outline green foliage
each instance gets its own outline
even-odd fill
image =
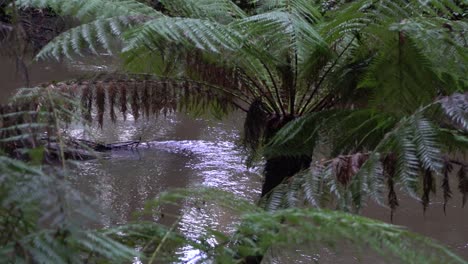
[[[399,184],[410,194],[420,197],[426,209],[436,176],[443,176],[444,199],[451,198],[447,177],[453,166],[458,169],[459,187],[465,202],[467,196],[466,163],[447,158],[453,150],[466,151],[468,120],[466,67],[467,63],[465,34],[468,26],[463,16],[464,3],[444,0],[425,1],[411,0],[353,1],[324,8],[322,1],[275,1],[265,0],[251,1],[252,7],[246,13],[231,1],[162,1],[164,14],[136,1],[93,0],[88,2],[57,0],[19,0],[20,6],[49,7],[59,13],[78,18],[83,24],[64,33],[47,45],[38,57],[73,58],[74,54],[113,52],[124,58],[128,71],[153,74],[180,90],[185,89],[188,84],[196,84],[198,91],[208,89],[216,92],[197,97],[200,93],[192,91],[183,97],[180,92],[158,94],[157,89],[165,86],[155,86],[150,94],[144,87],[143,94],[158,95],[154,104],[144,100],[139,89],[125,89],[113,94],[112,86],[86,85],[82,97],[82,103],[88,107],[85,115],[90,119],[92,106],[96,104],[99,121],[105,111],[105,98],[109,98],[111,118],[115,119],[115,106],[124,114],[130,109],[137,119],[142,108],[148,114],[151,104],[160,113],[162,109],[174,109],[172,101],[166,98],[199,98],[186,100],[185,109],[194,112],[209,108],[225,113],[226,105],[233,105],[247,112],[246,141],[256,149],[268,142],[265,157],[313,155],[324,159],[315,162],[310,170],[295,176],[275,189],[263,202],[268,210],[278,210],[274,215],[261,212],[245,216],[246,227],[239,226],[239,242],[232,251],[216,247],[209,249],[202,243],[197,248],[211,252],[206,257],[227,260],[241,256],[263,254],[272,243],[291,241],[289,235],[294,235],[300,241],[326,241],[339,237],[355,242],[365,241],[359,232],[371,239],[373,245],[384,244],[404,261],[419,262],[419,256],[408,251],[410,234],[374,222],[319,210],[291,209],[283,212],[281,208],[294,206],[304,199],[314,206],[323,206],[329,200],[338,208],[350,211],[359,209],[369,196],[382,203],[385,190],[392,213],[398,204],[394,185]],[[157,240],[163,243],[173,239],[181,241],[172,228],[158,233]],[[444,250],[428,243],[435,257],[456,258]],[[160,253],[161,247],[157,245],[150,257],[150,263]],[[23,138],[22,133],[9,137],[12,142]],[[218,234],[227,244],[231,240]],[[186,242],[196,247],[196,241]]]
[[[433,263],[448,262],[463,263],[466,262],[428,239],[415,235],[403,229],[387,224],[350,214],[334,211],[307,209],[287,209],[270,214],[265,212],[257,214],[245,215],[243,224],[240,228],[240,233],[247,236],[257,236],[259,248],[252,248],[249,253],[253,255],[274,245],[286,247],[292,243],[298,245],[310,243],[313,245],[317,243],[339,247],[339,243],[349,242],[345,245],[365,245],[362,249],[369,249],[388,257],[388,262],[416,263],[420,262]],[[423,252],[432,252],[427,255]]]
[[[233,194],[211,189],[181,189],[164,193],[147,205],[146,212],[154,213],[156,208],[161,212],[165,205],[180,206],[191,206],[203,211],[214,205],[223,207],[239,215],[238,221],[233,222],[237,231],[233,233],[225,233],[205,225],[200,221],[200,235],[196,237],[182,233],[178,228],[178,220],[170,227],[154,223],[137,222],[99,230],[89,228],[90,224],[98,221],[98,212],[93,202],[75,190],[68,180],[71,176],[68,162],[61,156],[62,166],[36,165],[40,149],[30,149],[32,163],[0,156],[0,219],[2,231],[0,237],[0,257],[7,262],[36,263],[123,263],[137,259],[148,263],[181,261],[181,256],[175,253],[181,248],[189,246],[202,253],[200,262],[212,261],[226,263],[235,263],[248,256],[262,254],[272,246],[300,245],[309,244],[313,246],[324,245],[337,248],[346,240],[358,249],[372,249],[381,255],[407,263],[421,262],[436,263],[465,263],[464,261],[435,242],[411,233],[401,228],[345,213],[313,209],[291,209],[283,210],[272,207],[276,212],[268,212],[249,202],[236,198]],[[53,125],[54,132],[50,132],[60,143],[61,154],[65,152],[67,142],[62,139],[61,125],[72,117],[81,120],[68,108],[81,106],[67,93],[51,93],[51,87],[23,90],[15,97],[16,101],[30,106],[33,110],[4,113],[2,118],[51,112],[45,119]],[[423,120],[415,118],[408,122],[424,132],[425,137],[415,137],[415,144],[422,145],[421,149],[416,148],[422,160],[432,164],[433,149],[426,149],[425,144],[430,144],[434,135]],[[445,110],[451,113],[459,111],[456,106],[449,104],[452,110]],[[17,129],[27,129],[27,118]],[[465,185],[465,175],[463,170],[459,175]],[[1,134],[7,138],[11,141],[11,135]],[[28,144],[23,147],[29,149]],[[31,137],[38,136],[32,133]]]
[[[239,214],[239,223],[234,234],[227,234],[214,230],[208,229],[206,237],[201,237],[197,248],[206,254],[202,262],[213,260],[214,262],[233,263],[245,257],[263,254],[269,248],[276,246],[283,248],[300,245],[310,245],[312,250],[324,245],[337,250],[343,245],[350,246],[354,249],[371,249],[377,253],[387,257],[390,262],[397,260],[406,263],[422,262],[435,263],[443,262],[452,263],[464,263],[466,262],[431,240],[411,233],[399,227],[362,217],[341,212],[315,209],[285,209],[272,212],[264,211],[246,201],[236,198],[232,194],[210,189],[186,190],[181,189],[171,191],[163,194],[151,204],[154,206],[168,204],[180,206],[182,201],[202,210],[218,204]],[[217,242],[211,246],[203,242],[211,238]]]
[[[82,263],[83,253],[95,254],[103,258],[119,262],[125,259],[129,260],[139,254],[132,249],[121,245],[115,242],[107,236],[97,231],[83,229],[83,223],[88,223],[95,220],[97,216],[89,201],[76,191],[64,178],[64,171],[30,164],[20,161],[0,156],[0,195],[1,205],[0,209],[1,235],[1,259],[7,262],[26,263]]]
[[[338,111],[309,114],[290,123],[277,133],[265,150],[265,154],[271,157],[288,155],[293,156],[309,155],[316,154],[316,158],[322,155],[335,157],[328,160],[317,160],[310,170],[295,176],[290,182],[286,182],[272,193],[264,202],[266,207],[272,209],[295,206],[304,199],[313,206],[325,206],[322,197],[333,196],[335,206],[348,211],[359,210],[369,197],[383,204],[382,195],[386,188],[388,192],[388,203],[393,212],[398,203],[394,186],[399,183],[407,192],[415,197],[420,196],[425,210],[430,201],[429,194],[433,190],[434,176],[447,177],[443,171],[447,166],[459,166],[461,171],[465,170],[466,164],[449,157],[457,151],[466,152],[466,145],[462,145],[466,138],[467,105],[468,99],[467,94],[455,94],[440,99],[417,110],[411,115],[395,119],[394,115],[379,113],[372,110]],[[446,181],[441,187],[446,193],[451,188]],[[458,181],[464,187],[464,176]],[[466,195],[466,189],[460,188],[461,194]],[[426,187],[418,188],[419,182],[423,183]],[[446,195],[445,202],[450,198]]]
[[[164,15],[148,6],[137,1],[85,1],[52,1],[48,2],[42,1],[23,1],[21,0],[16,3],[19,7],[50,8],[59,15],[68,16],[73,16],[85,23],[63,33],[57,37],[42,49],[38,56],[42,58],[52,57],[59,58],[59,56],[64,55],[71,59],[74,53],[82,56],[84,50],[97,54],[103,51],[111,52],[116,49],[115,44],[117,44],[116,39],[120,38],[123,31],[130,29],[134,24]]]
[[[20,0],[20,6],[50,7],[60,13],[78,18],[83,24],[64,33],[51,42],[37,57],[42,58],[50,56],[73,58],[73,54],[81,54],[86,50],[96,53],[106,50],[117,54],[122,52],[129,70],[153,74],[167,78],[181,78],[199,82],[243,100],[236,105],[245,110],[260,97],[269,116],[280,115],[285,118],[357,103],[366,104],[370,103],[391,112],[410,114],[417,108],[430,102],[440,93],[445,95],[466,89],[465,67],[467,58],[464,49],[465,42],[462,36],[467,24],[455,17],[462,12],[463,5],[449,1],[438,0],[425,3],[416,0],[408,1],[380,1],[376,3],[360,1],[337,5],[334,10],[320,11],[323,4],[305,0],[283,1],[250,1],[253,7],[248,14],[239,8],[233,1],[192,0],[162,1],[164,15],[137,1],[94,0],[85,4],[78,1],[51,1]],[[228,84],[212,76],[227,76]],[[404,107],[399,106],[400,99],[405,100]],[[121,41],[121,46],[114,45]]]
[[[187,48],[193,47],[205,51],[216,53],[220,53],[225,50],[235,50],[239,45],[239,35],[235,32],[230,31],[227,27],[219,23],[205,20],[190,18],[172,18],[166,17],[149,21],[129,32],[127,36],[128,44],[125,46],[124,51],[130,51],[139,49],[143,47],[154,49],[158,48],[163,42],[175,44],[182,44],[182,47]]]
[[[386,52],[381,52],[372,62],[363,81],[358,86],[372,89],[375,95],[371,102],[372,106],[387,112],[397,111],[409,114],[419,107],[427,104],[433,100],[439,91],[436,89],[425,89],[437,83],[437,76],[429,69],[430,65],[426,59],[405,36],[403,33],[394,33],[390,33],[386,37],[390,39],[384,41],[383,45],[390,45],[384,48]]]
[[[159,261],[179,261],[173,251],[184,246],[190,246],[203,253],[203,261],[213,261],[225,263],[234,263],[241,258],[262,252],[268,247],[285,245],[309,243],[313,245],[325,244],[329,246],[347,241],[365,248],[370,245],[378,254],[395,257],[404,262],[422,261],[452,263],[465,263],[461,259],[431,240],[410,233],[400,228],[345,213],[306,209],[291,209],[278,211],[273,214],[264,211],[249,202],[236,198],[232,194],[210,189],[186,190],[176,190],[163,194],[147,206],[148,210],[155,206],[162,206],[167,204],[180,205],[182,201],[202,210],[215,204],[239,213],[240,224],[235,234],[226,234],[201,225],[205,232],[199,237],[188,237],[176,229],[177,224],[171,228],[152,223],[136,223],[106,229],[101,231],[90,230],[83,225],[85,219],[95,216],[87,201],[58,175],[44,173],[43,168],[32,166],[3,156],[0,161],[2,205],[0,209],[2,225],[1,247],[0,255],[4,261],[32,263],[81,263],[85,261],[89,263],[119,263],[129,261],[137,256],[140,260]],[[143,248],[141,252],[133,251],[135,247]],[[215,243],[206,243],[215,239]]]
[[[87,22],[95,20],[96,18],[101,19],[122,16],[139,16],[158,17],[163,15],[154,9],[144,4],[137,1],[121,0],[109,0],[111,1],[93,0],[84,2],[77,0],[64,1],[56,0],[47,1],[39,0],[20,0],[15,3],[20,7],[32,7],[40,9],[50,8],[60,15],[76,17],[82,21]]]
[[[177,17],[186,17],[204,19],[220,22],[224,24],[228,23],[237,18],[242,18],[246,16],[245,12],[230,0],[203,0],[199,1],[189,0],[164,0],[160,1],[166,9],[168,9],[170,15]]]
[[[1,260],[10,263],[81,263],[92,256],[115,262],[131,259],[139,255],[134,249],[121,245],[100,231],[88,229],[84,226],[97,221],[97,214],[93,203],[74,189],[68,181],[69,173],[65,153],[74,147],[68,146],[63,131],[66,123],[82,120],[73,110],[80,106],[69,93],[48,87],[42,88],[21,89],[12,101],[13,105],[1,106],[1,119],[2,129],[0,133],[1,150],[0,161],[0,225]],[[11,155],[22,160],[12,159]],[[46,163],[57,164],[51,166]],[[59,160],[61,167],[57,165]]]
[[[274,213],[266,212],[250,202],[237,198],[232,194],[212,189],[175,190],[161,194],[158,198],[148,204],[147,211],[154,212],[154,208],[170,204],[175,206],[188,205],[204,210],[215,204],[238,214],[239,224],[234,234],[223,233],[201,224],[200,229],[204,230],[199,237],[187,236],[177,229],[177,222],[170,228],[158,224],[140,222],[94,231],[86,226],[90,223],[96,221],[97,213],[91,201],[76,191],[67,181],[69,171],[41,165],[37,166],[2,156],[0,160],[0,218],[2,231],[0,255],[4,261],[11,262],[38,263],[120,263],[132,260],[136,257],[149,263],[156,261],[181,261],[174,252],[179,248],[189,246],[202,252],[202,261],[213,261],[225,263],[234,263],[242,258],[264,252],[268,247],[286,245],[310,243],[312,245],[338,245],[346,240],[365,249],[369,246],[378,253],[409,263],[416,261],[455,263],[465,263],[460,259],[433,241],[410,233],[400,228],[364,218],[343,213],[309,209],[297,209],[279,210]],[[140,252],[134,251],[138,247]]]
[[[115,37],[121,37],[122,31],[132,26],[138,19],[131,17],[113,17],[111,18],[105,18],[93,21],[68,30],[57,37],[51,42],[45,46],[37,56],[43,58],[53,57],[58,59],[63,53],[68,59],[73,59],[73,54],[84,56],[83,51],[89,51],[96,55],[100,52],[105,51],[112,53],[115,48]]]

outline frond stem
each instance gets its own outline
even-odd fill
[[[293,87],[291,88],[290,99],[290,112],[293,117],[295,113],[296,94],[297,87],[298,73],[298,56],[297,52],[295,53],[294,64],[295,64],[294,69],[294,74]]]
[[[306,111],[314,96],[318,91],[320,87],[329,73],[331,72],[334,67],[338,62],[347,50],[352,44],[354,41],[356,37],[354,36],[344,49],[341,52],[332,64],[322,76],[321,78],[310,95],[308,99],[302,108],[299,113],[301,115]],[[306,96],[305,93],[304,96]]]
[[[254,86],[258,88],[259,91],[261,96],[264,96],[271,105],[271,107],[275,113],[279,115],[280,114],[280,110],[277,107],[272,97],[271,93],[270,92],[271,99],[268,95],[263,89],[260,84],[259,84],[241,68],[239,66],[239,70],[241,70],[245,77],[246,75],[247,79],[251,81]],[[249,90],[255,98],[256,97],[257,97],[254,90],[251,89],[250,86],[247,86]]]
[[[153,263],[158,252],[159,252],[166,241],[171,233],[173,232],[179,223],[181,219],[182,216],[179,216],[177,220],[175,221],[171,227],[166,233],[160,242],[158,246],[153,253],[148,263],[151,264]]]
[[[269,76],[272,81],[275,91],[279,106],[280,109],[283,115],[286,116],[286,112],[284,108],[284,106],[281,99],[278,86],[277,86],[276,82],[272,73],[266,64],[261,60],[260,61],[264,67],[267,72]]]

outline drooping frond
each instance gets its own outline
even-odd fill
[[[430,240],[410,233],[402,229],[395,229],[394,226],[354,215],[343,214],[342,212],[310,209],[289,209],[271,213],[262,213],[246,215],[243,223],[239,229],[244,238],[239,240],[252,245],[249,241],[250,237],[255,237],[257,242],[256,247],[244,248],[250,256],[258,255],[266,251],[269,247],[274,246],[286,247],[298,244],[311,244],[312,248],[322,243],[334,245],[336,241],[347,242],[354,247],[365,241],[366,246],[362,249],[370,249],[382,255],[391,257],[389,262],[394,262],[396,257],[402,263],[424,262],[429,263],[438,263],[442,261],[450,263],[465,263],[462,259]],[[290,237],[295,237],[294,241]]]
[[[244,144],[249,147],[253,150],[257,150],[263,143],[262,141],[265,137],[266,130],[265,132],[266,125],[268,121],[268,115],[264,105],[261,100],[255,100],[250,106],[248,110],[244,124],[244,134],[243,132],[244,140]]]
[[[163,1],[159,1],[163,4],[164,8],[168,10],[172,16],[205,19],[207,19],[226,24],[237,18],[242,18],[246,16],[245,12],[236,5],[233,1],[227,0],[197,0],[199,1],[191,0],[165,0]]]
[[[404,263],[411,263],[415,261],[424,261],[430,263],[437,263],[444,260],[450,263],[464,263],[461,259],[435,242],[394,226],[362,217],[341,212],[315,209],[289,209],[272,212],[260,210],[256,207],[250,207],[248,202],[233,197],[232,194],[208,189],[199,190],[178,190],[166,193],[159,197],[152,206],[160,206],[166,204],[177,206],[183,201],[204,211],[213,206],[218,205],[239,213],[240,221],[234,234],[221,233],[215,230],[207,231],[208,236],[201,236],[202,241],[212,237],[216,242],[214,246],[217,250],[198,246],[197,249],[202,250],[206,255],[205,261],[239,260],[249,256],[264,256],[269,248],[273,246],[287,247],[307,244],[311,246],[311,251],[320,246],[346,242],[352,243],[353,249],[371,249],[383,256],[397,258]],[[174,231],[170,233],[171,237],[178,232]],[[223,244],[221,248],[216,247]]]
[[[315,29],[313,24],[295,13],[284,12],[280,11],[271,11],[273,12],[263,13],[243,19],[233,23],[234,27],[238,28],[257,46],[263,47],[271,53],[283,56],[290,56],[289,51],[297,55],[298,63],[302,63],[305,56],[312,50],[321,49],[325,49],[326,45],[319,33]]]
[[[81,22],[90,22],[95,20],[121,16],[142,16],[156,18],[164,15],[151,7],[138,1],[132,0],[91,0],[87,1],[75,0],[69,0],[65,1],[59,0],[19,0],[15,2],[19,5],[18,6],[23,8],[32,7],[40,9],[50,8],[59,14],[78,18]]]
[[[322,16],[318,9],[317,5],[313,1],[301,0],[255,0],[255,5],[256,3],[258,13],[264,13],[272,11],[276,11],[293,12],[302,17],[314,22],[321,20]]]
[[[64,179],[63,171],[56,173],[59,169],[47,168],[48,173],[45,172],[46,168],[21,161],[11,159],[1,155],[0,160],[1,205],[0,210],[1,233],[0,238],[1,249],[0,254],[3,261],[11,262],[32,261],[39,263],[71,263],[80,263],[90,254],[98,256],[111,261],[129,260],[138,255],[134,250],[116,242],[107,236],[96,231],[83,229],[83,224],[96,221],[97,217],[96,212],[90,200],[78,193],[70,183]],[[36,155],[41,155],[40,151],[36,151]],[[35,150],[30,148],[31,153]]]
[[[468,92],[463,94],[456,94],[452,96],[442,98],[440,101],[440,106],[444,112],[456,126],[465,132],[468,132]]]
[[[373,115],[369,112],[360,110],[352,112],[340,111],[327,117],[327,113],[311,114],[292,122],[276,134],[265,150],[265,154],[270,157],[289,155],[298,157],[302,155],[312,155],[317,148],[318,139],[325,142],[322,148],[333,150],[338,143],[338,149],[349,150],[348,154],[329,152],[338,156],[329,160],[322,160],[312,164],[312,168],[306,172],[295,176],[292,181],[284,182],[278,190],[282,195],[271,195],[266,202],[284,206],[283,200],[291,193],[298,193],[297,202],[304,199],[314,206],[319,205],[320,196],[329,194],[336,199],[336,205],[347,210],[359,209],[369,196],[381,203],[385,185],[387,185],[389,206],[394,210],[398,204],[395,191],[395,184],[399,184],[410,194],[421,199],[425,209],[430,202],[429,193],[434,191],[435,182],[434,177],[442,175],[444,168],[451,165],[464,167],[465,165],[457,161],[447,161],[450,148],[442,148],[442,144],[458,144],[456,141],[449,143],[444,135],[446,130],[456,131],[465,120],[467,95],[455,94],[436,101],[397,122],[392,115]],[[431,113],[440,107],[444,110],[445,119]],[[367,121],[348,122],[360,116],[367,117]],[[359,131],[366,126],[366,122],[370,122],[372,128]],[[447,182],[440,186],[449,193]],[[465,186],[463,176],[459,186]],[[423,183],[423,188],[418,188],[419,181]],[[440,128],[441,121],[445,123],[444,128]],[[299,184],[293,184],[297,176]],[[459,189],[465,196],[465,188]],[[466,135],[460,134],[459,137],[466,139]]]
[[[432,86],[438,79],[430,69],[430,64],[424,55],[422,55],[411,40],[403,33],[395,33],[386,36],[388,40],[384,41],[383,45],[389,45],[388,47],[384,46],[380,55],[374,59],[366,74],[366,77],[359,85],[364,88],[368,88],[373,95],[372,105],[376,108],[383,109],[388,112],[393,111],[401,112],[402,111],[406,114],[411,113],[420,106],[430,103],[437,94],[439,89],[427,89]]]
[[[120,112],[125,120],[130,113],[136,121],[142,116],[148,118],[152,116],[166,115],[177,111],[188,113],[196,116],[211,114],[219,118],[239,107],[242,102],[238,102],[236,97],[221,88],[207,83],[184,79],[172,78],[157,78],[152,76],[124,75],[113,74],[95,77],[84,81],[78,80],[45,85],[35,88],[36,96],[27,95],[17,96],[29,101],[28,109],[47,102],[47,93],[56,93],[61,99],[56,104],[67,98],[71,101],[60,106],[67,107],[63,115],[66,122],[76,115],[88,121],[97,120],[102,127],[104,120],[104,115],[108,115],[111,120],[115,121],[117,116],[116,112]],[[80,98],[81,104],[72,101],[72,97]],[[6,108],[3,113],[11,115],[12,110]],[[22,106],[17,102],[13,102],[11,107]]]
[[[43,59],[53,56],[57,59],[64,55],[71,60],[74,54],[82,55],[84,49],[97,54],[102,50],[111,52],[121,37],[122,33],[138,23],[151,19],[165,16],[151,7],[137,1],[120,0],[116,1],[105,0],[79,1],[74,0],[70,1],[61,1],[53,0],[49,1],[27,0],[19,0],[17,5],[24,8],[31,7],[44,9],[49,8],[60,15],[70,16],[79,19],[82,24],[61,34],[45,46],[36,58]]]
[[[144,17],[131,17],[119,16],[121,17],[116,17],[100,19],[81,25],[64,32],[47,44],[36,56],[37,59],[46,59],[51,57],[59,60],[64,54],[68,59],[73,60],[74,55],[84,56],[83,53],[88,52],[98,55],[103,52],[107,52],[111,54],[116,51],[121,44],[117,39],[121,38],[123,32],[131,27],[144,21]]]
[[[241,37],[239,33],[228,28],[224,25],[206,20],[186,18],[158,18],[147,22],[131,31],[126,37],[128,42],[123,51],[130,51],[143,46],[151,50],[156,50],[161,41],[176,44],[184,44],[184,47],[195,47],[201,50],[218,53],[220,53],[224,50],[236,50],[241,44]]]
[[[75,101],[74,93],[70,92],[62,87],[52,87],[43,88],[25,88],[20,90],[13,98],[10,104],[0,106],[0,123],[3,127],[0,131],[0,149],[5,153],[11,156],[22,159],[32,160],[36,163],[48,162],[52,160],[59,160],[63,162],[71,155],[78,159],[80,155],[72,150],[65,151],[66,146],[64,145],[65,137],[61,131],[69,123],[81,121],[79,102]],[[30,149],[35,149],[35,151],[29,152]]]

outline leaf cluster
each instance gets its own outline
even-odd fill
[[[424,107],[418,109],[411,115],[397,120],[393,114],[381,114],[366,110],[345,111],[317,113],[310,114],[294,121],[278,132],[264,152],[268,157],[312,155],[318,159],[312,164],[310,169],[305,171],[285,182],[271,193],[270,197],[264,201],[268,209],[297,206],[303,199],[313,206],[326,206],[330,199],[338,208],[348,211],[358,211],[370,197],[380,204],[384,204],[383,193],[387,191],[387,202],[393,213],[398,205],[395,186],[400,185],[403,190],[421,201],[425,211],[430,202],[430,193],[434,191],[438,177],[444,194],[445,205],[451,196],[449,182],[450,172],[457,167],[458,175],[459,189],[463,196],[463,206],[466,201],[465,179],[466,163],[455,158],[466,152],[466,112],[468,99],[467,94],[456,94],[439,99]],[[331,156],[331,159],[321,158]]]

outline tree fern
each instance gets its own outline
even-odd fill
[[[323,151],[327,159],[342,155],[340,164],[349,165],[355,153],[370,154],[368,160],[377,163],[368,167],[369,172],[385,170],[381,163],[391,152],[395,152],[394,162],[395,172],[387,184],[393,187],[393,181],[403,181],[410,191],[422,167],[432,173],[442,167],[437,156],[443,147],[436,143],[443,134],[447,142],[463,138],[465,108],[449,110],[450,106],[442,107],[442,111],[449,111],[445,119],[429,115],[414,116],[420,107],[432,103],[437,96],[443,96],[466,89],[463,67],[466,57],[463,53],[465,22],[458,22],[456,13],[462,10],[463,4],[440,0],[424,3],[416,0],[406,1],[353,1],[347,4],[338,5],[337,9],[319,13],[319,6],[310,1],[252,1],[255,7],[246,16],[234,4],[223,1],[202,1],[198,7],[192,1],[176,2],[164,2],[170,15],[183,17],[147,15],[146,11],[129,15],[133,7],[115,12],[115,16],[97,15],[85,8],[81,14],[94,14],[100,23],[86,26],[92,28],[81,38],[66,37],[47,48],[58,55],[71,51],[81,42],[97,52],[101,46],[109,46],[108,36],[119,27],[112,28],[104,18],[114,21],[118,17],[138,17],[138,25],[123,30],[123,53],[130,70],[158,75],[177,83],[177,88],[184,88],[179,80],[201,83],[210,89],[219,91],[223,98],[244,111],[260,100],[265,113],[259,133],[249,133],[264,137],[254,142],[267,142],[282,126],[292,121],[296,126],[311,129],[304,132],[295,131],[286,137],[287,132],[279,132],[279,136],[272,139],[272,148],[266,148],[266,157],[297,155],[309,156],[316,152],[318,139],[325,138],[332,148]],[[124,101],[130,102],[132,112],[136,115],[140,111],[138,99],[142,93],[135,90],[128,96],[122,96],[121,111],[125,114],[129,109]],[[349,195],[348,189],[329,181],[334,193],[351,201],[363,195]],[[63,7],[54,0],[51,5],[71,15],[82,7],[73,1]],[[222,111],[222,104],[211,104],[204,96],[194,111],[209,107]],[[369,177],[361,179],[354,187],[371,188]],[[219,18],[219,10],[230,10],[232,15],[224,20]],[[445,134],[436,126],[446,122],[452,127]],[[101,0],[90,7],[120,2]],[[308,112],[310,120],[291,121]],[[455,61],[438,67],[438,61]],[[94,20],[82,15],[85,23]],[[102,114],[102,103],[96,110]],[[452,59],[444,59],[444,52]],[[293,146],[300,150],[294,154]],[[375,152],[381,155],[375,159]]]
[[[386,70],[377,69],[377,65],[384,67],[395,66],[388,87],[393,87],[394,81],[405,80],[400,85],[405,85],[414,90],[422,87],[417,84],[428,80],[427,75],[434,81],[436,66],[427,64],[431,54],[421,54],[421,47],[407,44],[420,41],[432,27],[428,24],[416,31],[416,27],[412,27],[411,39],[404,29],[391,36],[392,41],[388,41],[389,32],[393,32],[398,21],[405,19],[413,21],[427,17],[432,18],[438,14],[428,9],[441,10],[441,6],[453,6],[443,1],[436,1],[427,6],[414,0],[407,4],[402,1],[383,1],[373,6],[364,1],[356,1],[335,12],[329,13],[334,17],[333,21],[326,21],[318,11],[318,7],[309,1],[296,0],[294,1],[254,1],[258,8],[255,15],[246,17],[232,1],[215,2],[207,1],[195,4],[191,1],[173,2],[163,2],[168,11],[184,17],[152,17],[147,15],[145,10],[138,16],[142,21],[152,18],[143,25],[126,30],[123,49],[132,65],[139,64],[146,61],[153,69],[162,64],[173,63],[163,59],[170,53],[191,53],[193,49],[198,49],[203,55],[203,59],[216,57],[218,53],[223,53],[222,65],[231,69],[240,68],[248,79],[248,90],[239,94],[253,93],[250,103],[259,95],[263,96],[270,111],[284,115],[308,112],[328,108],[345,97],[336,98],[338,87],[333,73],[347,71],[347,65],[352,65],[356,54],[373,58],[367,80],[361,85],[370,88],[378,84],[377,80]],[[97,51],[96,47],[98,43],[108,50],[110,36],[108,22],[101,19],[107,16],[96,15],[98,21],[85,27],[84,42],[77,36],[73,37],[65,36],[49,46],[46,53],[67,53],[73,46],[78,53],[78,42],[86,43],[92,51]],[[406,45],[402,49],[408,50],[408,55],[395,57],[395,43],[393,36],[404,35]],[[231,22],[214,20],[221,9],[233,15]],[[373,49],[365,43],[377,41],[391,44],[380,50]],[[177,67],[172,74],[184,75],[194,70],[184,71],[184,67]],[[117,11],[111,20],[115,22],[115,17],[123,16],[128,17],[128,13]],[[128,10],[140,10],[136,3],[129,2]],[[397,58],[406,59],[415,65],[409,67]],[[96,1],[93,5],[115,4],[114,2]],[[433,95],[437,89],[427,89],[427,94]],[[422,63],[426,66],[417,70],[417,63]],[[449,41],[458,36],[446,36]],[[411,80],[412,76],[417,77],[416,82]],[[438,72],[439,79],[445,78]],[[288,76],[297,76],[288,80]],[[170,49],[175,44],[178,48]],[[127,8],[127,2],[122,8]],[[74,8],[79,10],[81,5]]]
[[[350,154],[338,156],[329,160],[321,161],[312,164],[310,171],[294,176],[300,178],[303,183],[300,188],[293,187],[294,180],[283,184],[280,190],[283,194],[269,197],[270,200],[280,200],[286,197],[289,192],[301,192],[300,197],[315,206],[319,205],[317,197],[324,193],[330,193],[343,202],[344,209],[349,210],[354,206],[360,208],[368,196],[373,197],[376,201],[381,202],[385,182],[388,187],[388,201],[393,210],[397,204],[396,195],[393,190],[396,183],[400,183],[405,190],[417,198],[421,195],[425,208],[429,202],[429,193],[433,189],[428,187],[420,195],[417,187],[420,177],[431,182],[434,175],[442,175],[442,170],[447,164],[446,158],[449,154],[450,148],[442,148],[441,142],[448,144],[440,135],[441,128],[434,123],[444,119],[437,115],[431,115],[432,111],[439,108],[445,109],[452,107],[450,113],[464,112],[466,95],[455,94],[440,99],[416,111],[413,115],[403,118],[397,123],[389,122],[392,126],[383,130],[385,135],[380,137],[380,141],[371,141],[371,144],[365,144],[368,148],[350,148]],[[336,136],[348,139],[350,134],[354,133],[353,127],[356,123],[349,123],[347,128],[339,125],[346,124],[342,118],[334,119],[329,117],[322,125],[321,131],[316,130],[316,122],[327,115],[318,113],[300,119],[288,125],[273,138],[266,150],[266,155],[300,155],[305,154],[299,145],[305,142],[304,147],[312,154],[317,146],[313,144],[309,144],[307,138],[311,134],[319,140],[323,140],[332,144],[330,148],[337,142],[332,139]],[[452,130],[457,129],[465,117],[451,115],[446,112],[445,117],[451,119]],[[358,133],[364,139],[358,141],[365,141],[370,140],[368,134]],[[337,122],[342,133],[336,134],[334,123]],[[463,163],[458,163],[454,161],[454,165],[464,167]],[[289,186],[290,190],[285,191],[285,186]],[[343,112],[344,117],[350,113]],[[452,100],[457,100],[456,106]],[[353,147],[353,140],[349,144]],[[346,149],[343,145],[339,149]],[[277,201],[270,201],[277,204]]]
[[[449,1],[437,0],[425,4],[418,1],[353,1],[333,11],[320,14],[313,1],[252,1],[257,8],[248,16],[229,1],[163,1],[170,16],[166,16],[137,1],[94,0],[90,1],[19,0],[21,6],[50,7],[59,14],[76,17],[83,24],[66,32],[45,48],[39,56],[70,57],[91,51],[97,53],[106,50],[125,56],[130,70],[159,75],[153,80],[113,82],[88,81],[51,86],[18,96],[17,104],[2,109],[2,137],[13,151],[21,144],[32,161],[37,152],[36,134],[44,131],[59,142],[58,154],[65,168],[64,148],[66,144],[59,132],[61,121],[73,118],[75,111],[82,111],[89,120],[95,117],[101,124],[107,106],[111,119],[115,120],[117,107],[125,117],[130,111],[133,116],[165,113],[184,107],[196,113],[210,107],[218,112],[227,111],[233,106],[246,110],[254,103],[262,104],[261,124],[256,142],[270,142],[265,153],[267,158],[287,156],[310,156],[317,153],[325,154],[325,158],[314,163],[311,169],[288,179],[265,198],[264,204],[276,213],[261,212],[229,196],[225,206],[249,210],[233,238],[214,231],[209,233],[221,242],[217,245],[205,244],[207,236],[191,240],[172,229],[135,225],[102,232],[84,229],[65,212],[74,212],[86,204],[62,179],[66,174],[48,175],[40,168],[4,157],[0,162],[3,204],[15,206],[0,208],[11,218],[0,218],[9,227],[14,227],[18,218],[22,228],[6,228],[1,237],[5,247],[1,254],[21,260],[33,255],[36,262],[69,262],[74,259],[116,262],[140,255],[128,247],[141,246],[157,258],[163,243],[188,244],[204,252],[208,260],[238,260],[243,257],[264,254],[267,248],[292,242],[336,242],[345,239],[353,243],[366,243],[379,253],[385,249],[407,262],[423,262],[421,255],[408,250],[409,246],[427,247],[426,252],[435,253],[429,260],[435,263],[461,260],[436,244],[393,227],[355,216],[313,209],[281,209],[296,205],[304,199],[314,206],[323,206],[329,202],[343,210],[360,210],[368,195],[380,202],[385,190],[392,212],[398,204],[395,189],[397,183],[421,197],[424,207],[428,205],[433,178],[444,168],[458,169],[458,189],[467,197],[466,164],[445,159],[440,156],[457,142],[466,142],[467,119],[466,95],[459,94],[432,102],[437,96],[466,90],[464,43],[465,23],[452,21],[460,6]],[[70,100],[50,100],[50,96],[61,89],[81,97],[81,104]],[[209,191],[199,193],[207,199],[222,200],[223,194]],[[175,201],[197,193],[188,192],[164,197]],[[423,194],[416,193],[416,180],[423,177]],[[451,193],[443,170],[444,177],[444,196],[448,199]],[[122,46],[113,51],[114,39],[122,37]],[[52,226],[39,231],[40,219]],[[48,211],[44,215],[37,205],[38,200]],[[220,17],[220,12],[230,12],[230,16]],[[444,53],[455,63],[443,59]],[[361,100],[348,100],[350,95]],[[231,248],[219,247],[227,243]],[[359,93],[365,88],[370,93]],[[275,132],[288,123],[281,132]],[[443,60],[443,66],[435,65]],[[24,215],[18,215],[18,207]]]

